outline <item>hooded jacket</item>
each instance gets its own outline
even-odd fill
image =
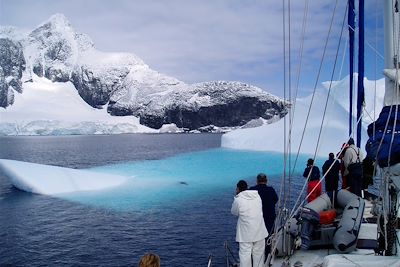
[[[231,210],[232,215],[238,216],[236,235],[236,242],[254,242],[262,240],[268,236],[268,232],[265,225],[263,217],[262,208],[262,202],[257,190],[245,190],[236,195],[233,202]]]

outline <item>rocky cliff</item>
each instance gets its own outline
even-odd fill
[[[134,115],[140,119],[140,123],[149,127],[157,129],[164,124],[175,123],[178,127],[190,130],[203,128],[212,125],[220,127],[235,127],[243,125],[254,119],[263,118],[267,120],[285,115],[289,107],[288,103],[256,87],[238,82],[215,81],[196,84],[188,84],[153,70],[135,55],[127,53],[105,53],[97,50],[90,38],[86,35],[75,32],[66,18],[62,14],[57,14],[26,35],[17,34],[15,29],[0,27],[0,106],[6,108],[13,104],[15,93],[23,93],[23,82],[30,82],[33,75],[46,78],[54,82],[71,82],[86,103],[95,108],[106,108],[109,114],[116,116]]]

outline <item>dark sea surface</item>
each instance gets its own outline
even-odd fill
[[[224,242],[228,241],[237,256],[237,247],[234,241],[235,237],[236,218],[230,214],[236,182],[241,178],[254,185],[256,173],[265,172],[269,174],[269,182],[278,192],[282,169],[283,155],[276,153],[238,151],[220,148],[221,134],[133,134],[129,135],[97,136],[0,137],[0,158],[82,169],[120,174],[131,177],[127,185],[103,192],[69,194],[57,197],[27,193],[14,188],[7,177],[0,173],[0,265],[21,266],[136,266],[141,256],[147,252],[154,252],[159,255],[163,266],[206,266],[209,255],[213,255],[213,266],[226,266]],[[299,193],[303,181],[300,177],[292,181],[292,191]],[[299,162],[304,163],[307,158],[301,158]]]

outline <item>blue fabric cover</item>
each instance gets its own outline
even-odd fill
[[[400,106],[385,106],[382,110],[377,121],[376,121],[368,126],[368,134],[369,138],[366,144],[366,148],[367,156],[372,159],[376,159],[380,167],[385,167],[390,166],[396,164],[400,162]],[[385,132],[385,128],[388,118],[389,119],[388,126]],[[374,128],[374,124],[375,122],[375,136],[373,136]],[[379,148],[380,143],[383,138],[382,146]],[[393,134],[393,129],[394,131],[394,137]],[[390,146],[391,142],[393,144]]]

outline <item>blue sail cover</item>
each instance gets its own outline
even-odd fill
[[[372,159],[376,159],[380,167],[385,167],[400,163],[400,109],[399,111],[400,106],[384,106],[377,120],[368,126],[368,134],[369,138],[366,144],[367,157]],[[387,125],[388,123],[386,131],[385,130],[386,123]],[[383,142],[379,148],[381,140]]]

